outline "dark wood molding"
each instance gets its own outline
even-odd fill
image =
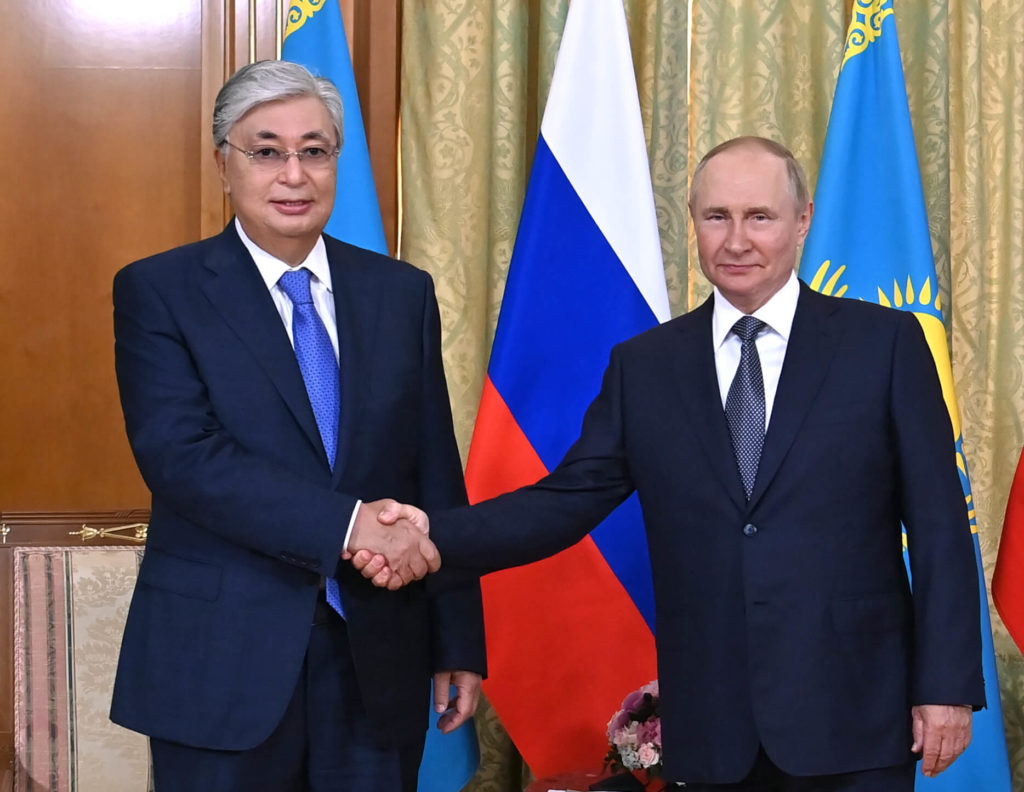
[[[356,0],[353,4],[353,24],[351,32],[353,64],[370,154],[389,250],[396,253],[399,203],[398,186],[398,129],[400,105],[400,72],[401,8],[400,0]]]

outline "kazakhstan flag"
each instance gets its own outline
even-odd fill
[[[288,8],[282,59],[304,65],[315,74],[328,78],[339,88],[344,106],[344,142],[338,164],[338,179],[335,209],[325,229],[328,234],[343,241],[384,254],[388,253],[382,218],[373,176],[352,63],[338,0],[293,0]]]
[[[934,779],[918,773],[916,788],[924,792],[1012,792],[988,606],[969,474],[963,451],[960,413],[955,393],[920,173],[905,85],[892,0],[855,0],[827,133],[816,193],[814,218],[801,261],[801,276],[818,291],[877,303],[915,313],[924,328],[938,370],[953,428],[961,481],[970,516],[978,566],[987,708],[975,714],[972,744],[950,769]]]
[[[373,176],[352,63],[338,0],[292,0],[288,11],[282,58],[304,65],[315,74],[331,79],[339,89],[344,103],[344,143],[338,165],[338,182],[335,209],[326,227],[326,233],[343,241],[384,254],[388,252],[381,214]],[[430,725],[419,775],[418,792],[459,792],[475,772],[480,761],[474,725],[470,721],[450,735],[444,735],[435,727],[439,716],[432,712],[432,698],[423,705],[430,708]]]

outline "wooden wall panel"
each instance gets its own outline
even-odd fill
[[[0,38],[0,70],[5,76],[0,108],[0,121],[14,147],[0,162],[0,348],[4,387],[0,411],[0,509],[141,507],[148,499],[125,442],[113,372],[110,282],[115,271],[133,259],[197,238],[199,228],[196,110],[200,85],[200,6],[198,0],[163,0],[159,4],[86,0],[53,0],[20,5],[18,12],[6,15]]]
[[[41,0],[23,4],[0,25],[0,122],[8,132],[11,150],[0,159],[0,298],[0,510],[77,510],[141,508],[149,501],[125,440],[113,372],[111,279],[129,261],[219,232],[230,215],[213,163],[210,133],[213,99],[226,77],[250,59],[250,0],[167,0],[127,3],[120,0]],[[389,243],[394,250],[397,226],[398,0],[339,0],[346,20]],[[255,0],[255,57],[276,56],[278,0]]]

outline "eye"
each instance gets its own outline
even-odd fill
[[[260,161],[273,162],[279,161],[283,153],[277,149],[270,147],[264,147],[252,151],[253,159]]]
[[[316,162],[324,160],[328,156],[328,152],[324,147],[313,146],[302,149],[301,154],[301,158]]]

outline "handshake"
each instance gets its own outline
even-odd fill
[[[399,503],[389,499],[360,504],[343,558],[352,561],[354,567],[377,586],[396,590],[409,583],[423,578],[428,572],[437,572],[441,565],[440,553],[429,537],[429,520],[425,512],[413,506]]]

